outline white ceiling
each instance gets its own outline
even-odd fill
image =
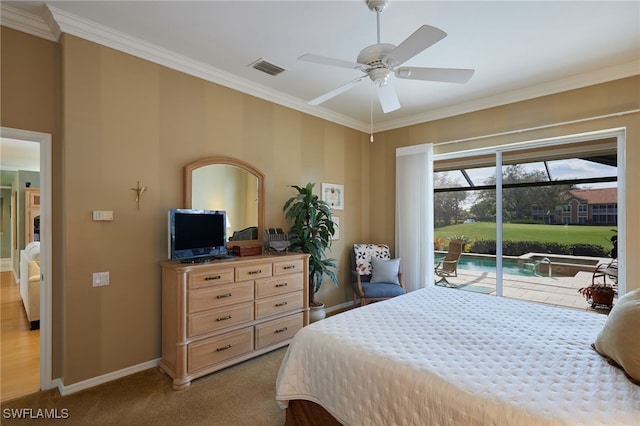
[[[19,170],[30,171],[40,171],[40,143],[4,138],[0,138],[0,170],[15,171]]]
[[[376,43],[376,14],[368,9],[365,0],[314,1],[51,1],[46,3],[2,0],[2,24],[55,40],[61,31],[76,35],[283,105],[363,131],[370,131],[372,85],[362,84],[318,106],[309,106],[306,102],[361,75],[360,71],[303,62],[296,58],[307,52],[353,62],[364,47]],[[395,79],[402,109],[384,115],[375,97],[373,104],[374,130],[379,131],[640,74],[640,1],[414,1],[392,0],[381,15],[381,42],[398,44],[422,25],[427,24],[443,29],[449,36],[403,64],[407,66],[473,68],[476,73],[467,84],[438,83]],[[286,72],[274,77],[253,69],[248,65],[261,58],[283,68]]]

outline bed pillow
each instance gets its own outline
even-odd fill
[[[593,348],[611,363],[623,369],[630,380],[634,383],[640,385],[640,340],[638,336],[638,324],[640,324],[640,288],[627,293],[618,300],[611,311],[602,329],[597,336]]]
[[[380,259],[376,257],[372,257],[371,262],[372,276],[370,280],[371,283],[388,283],[400,285],[398,277],[400,261],[400,258],[389,260]]]

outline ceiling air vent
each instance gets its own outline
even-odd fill
[[[258,59],[258,60],[250,64],[251,67],[257,70],[261,71],[270,75],[275,76],[286,70],[262,59]]]

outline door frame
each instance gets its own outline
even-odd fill
[[[46,390],[55,387],[52,377],[52,288],[51,284],[52,270],[51,254],[52,250],[51,214],[52,210],[52,176],[51,172],[52,166],[52,138],[51,134],[5,127],[0,127],[0,137],[40,143],[40,191],[41,212],[40,216],[41,226],[41,242],[40,251],[41,273],[40,302],[40,390]]]

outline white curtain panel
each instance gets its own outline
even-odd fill
[[[408,291],[411,291],[433,285],[435,281],[433,271],[434,261],[433,198],[433,180],[432,143],[396,149],[396,257],[401,257],[401,270],[404,276],[404,281]]]

